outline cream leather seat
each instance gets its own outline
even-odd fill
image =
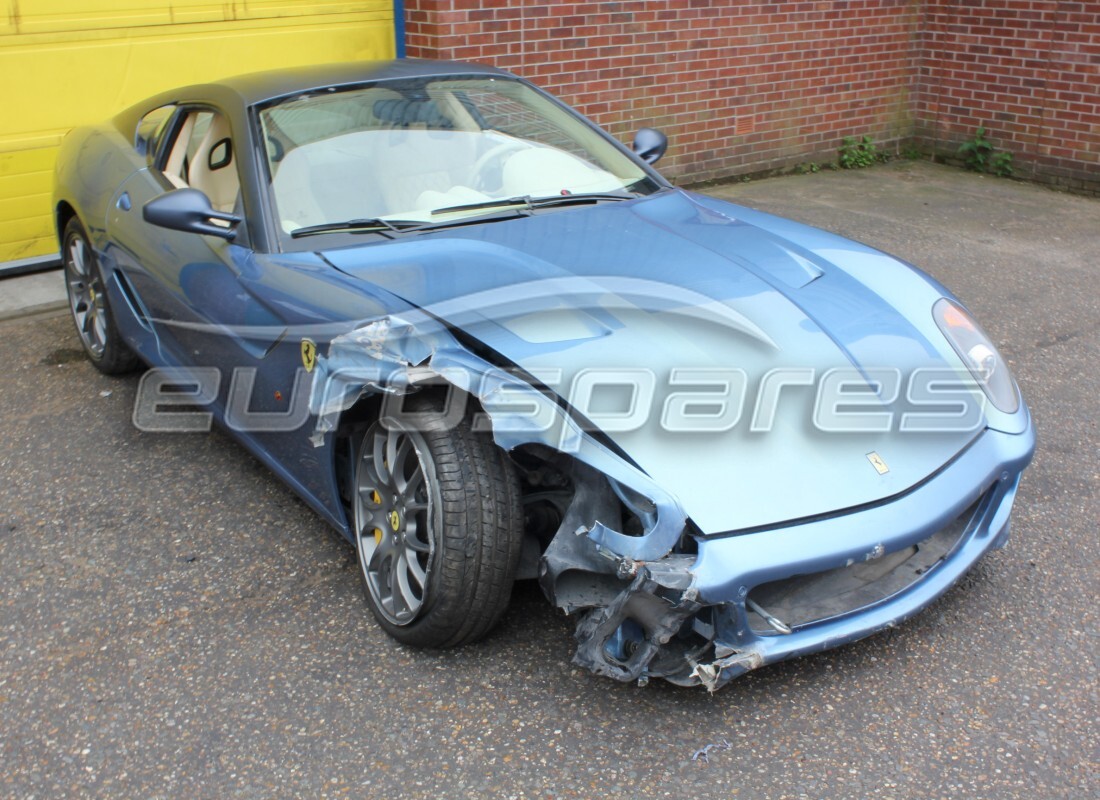
[[[220,114],[215,114],[192,159],[189,167],[188,182],[190,186],[203,192],[208,196],[214,209],[225,212],[232,212],[237,204],[240,191],[239,177],[236,169],[235,156],[228,120]]]

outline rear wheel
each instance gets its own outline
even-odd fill
[[[407,418],[392,418],[372,424],[360,441],[355,470],[354,526],[366,601],[382,627],[393,637],[409,645],[438,648],[452,647],[480,639],[494,627],[508,605],[523,534],[518,482],[510,462],[487,434],[473,432],[469,417],[453,426],[426,401],[412,400],[406,406],[417,414],[415,428]]]
[[[89,240],[79,220],[74,216],[64,228],[62,254],[67,293],[73,320],[84,351],[91,362],[101,371],[108,374],[116,374],[131,371],[138,365],[138,359],[122,339],[115,325],[100,268]]]

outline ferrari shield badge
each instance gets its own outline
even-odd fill
[[[303,365],[307,372],[312,372],[316,363],[316,344],[311,340],[307,338],[301,340],[301,356]]]
[[[885,474],[889,471],[889,467],[880,455],[876,452],[872,451],[866,457],[877,472],[881,475]]]

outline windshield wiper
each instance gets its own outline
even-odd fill
[[[324,233],[341,231],[364,232],[399,232],[407,230],[423,225],[424,221],[410,220],[390,220],[379,218],[365,218],[337,222],[325,223],[298,228],[289,233],[292,238]]]
[[[595,193],[556,195],[537,198],[525,196],[491,200],[475,203],[452,206],[431,210],[432,216],[455,212],[473,211],[486,209],[516,207],[521,210],[532,210],[556,206],[597,203],[603,201],[614,201],[635,199],[636,195],[629,194]]]
[[[590,193],[586,194],[556,195],[537,198],[527,196],[492,200],[437,209],[430,212],[432,216],[455,212],[493,210],[523,214],[533,210],[556,206],[586,204],[634,199],[638,195],[630,194]],[[477,221],[483,221],[484,217],[428,222],[421,220],[401,220],[378,218],[367,218],[325,223],[297,228],[289,234],[293,238],[333,232],[347,231],[363,233],[376,232],[385,234],[394,233],[404,233],[470,224]]]

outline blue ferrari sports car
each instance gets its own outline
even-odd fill
[[[367,605],[385,632],[409,645],[443,649],[486,636],[506,610],[514,580],[537,580],[552,605],[576,618],[577,664],[620,681],[664,680],[713,689],[761,665],[839,645],[894,625],[926,607],[1008,536],[1011,505],[1035,444],[1029,414],[1003,358],[960,302],[929,276],[881,252],[825,232],[674,187],[652,168],[668,144],[661,132],[643,127],[629,148],[530,83],[504,71],[471,64],[402,60],[254,74],[165,93],[64,138],[57,163],[54,208],[73,320],[88,359],[105,374],[150,367],[141,378],[133,421],[145,430],[203,430],[216,420],[356,547]]]

